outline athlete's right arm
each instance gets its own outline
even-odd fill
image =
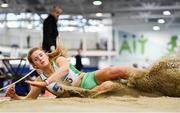
[[[8,89],[7,90],[6,96],[11,97],[9,98],[17,100],[26,99],[37,99],[37,98],[39,95],[42,89],[42,87],[31,86],[31,89],[27,96],[19,96],[15,93],[15,89],[13,85],[10,85]],[[36,80],[37,81],[41,80],[40,79],[39,76]]]

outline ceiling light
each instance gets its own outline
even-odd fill
[[[165,21],[164,19],[158,19],[158,23],[162,24],[166,22]]]
[[[163,15],[171,15],[171,12],[167,10],[168,11],[163,11]]]
[[[100,13],[96,13],[97,18],[98,17],[100,17],[104,14]]]
[[[9,6],[8,5],[7,3],[3,3],[2,2],[1,7],[5,8]]]
[[[85,19],[80,20],[84,23],[86,23],[88,21]]]
[[[92,2],[94,3],[92,4],[97,5],[101,5],[103,3],[101,1],[97,0]]]
[[[157,31],[161,29],[160,28],[159,26],[153,26],[153,30]]]

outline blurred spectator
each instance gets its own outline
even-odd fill
[[[28,35],[26,40],[27,42],[27,48],[30,48],[30,37],[31,39],[30,35]]]
[[[54,48],[56,48],[56,39],[58,35],[57,23],[58,19],[58,18],[62,12],[62,9],[60,7],[56,6],[54,6],[51,12],[48,17],[47,17],[43,23],[43,40],[42,47],[45,52],[49,52],[53,51],[51,50],[52,46]]]
[[[77,55],[75,56],[76,62],[76,63],[75,67],[80,71],[82,71],[83,66],[82,62],[81,51],[80,49],[77,49]]]
[[[134,63],[132,66],[135,68],[138,68],[138,64]]]
[[[4,73],[5,73],[4,66],[2,60],[4,57],[2,54],[1,50],[0,53],[0,88],[4,87],[3,86],[3,83],[5,78]]]
[[[0,63],[0,75],[3,75],[5,71],[4,68],[4,66],[2,60],[4,57],[1,51],[0,52],[0,60],[1,58]]]

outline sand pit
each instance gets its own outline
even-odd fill
[[[52,98],[40,98],[37,100],[22,100],[16,101],[18,100],[12,101],[6,100],[4,101],[0,100],[0,112],[51,112],[94,112],[129,112],[133,111],[138,112],[180,112],[180,98],[166,97],[146,97],[142,96],[138,97],[124,96],[121,97],[117,96],[111,96],[107,98],[94,98],[96,99],[88,98],[81,98],[77,97],[65,98],[56,98],[58,99]]]

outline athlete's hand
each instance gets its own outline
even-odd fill
[[[15,99],[17,96],[15,92],[15,90],[14,85],[10,85],[7,90],[6,95],[6,96],[12,98],[10,99]]]
[[[45,82],[41,81],[30,81],[29,80],[25,81],[25,82],[33,86],[40,87],[46,87],[47,84]]]

